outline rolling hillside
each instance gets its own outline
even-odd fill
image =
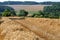
[[[24,40],[60,40],[60,19],[56,19],[42,18],[30,18],[20,19],[20,17],[14,17],[16,19],[12,20],[11,18],[13,17],[8,18],[9,17],[4,17],[0,20],[4,21],[4,22],[0,24],[0,40],[15,40],[13,39],[17,40],[21,40],[19,39]],[[18,19],[19,19],[19,20],[18,21]]]

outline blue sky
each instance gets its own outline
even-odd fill
[[[51,1],[60,2],[60,0],[14,0],[12,1],[35,1],[40,2],[47,1]],[[7,1],[9,0],[1,0],[0,1],[0,2]],[[12,0],[10,0],[11,2]]]

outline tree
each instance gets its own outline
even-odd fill
[[[6,9],[5,10],[2,14],[2,16],[12,16],[16,15],[14,10]]]
[[[17,15],[20,16],[27,16],[28,14],[28,12],[24,10],[20,10],[19,14]]]
[[[59,18],[60,16],[60,6],[58,5],[51,5],[53,6],[48,6],[44,7],[44,17],[53,18]]]

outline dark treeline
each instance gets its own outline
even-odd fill
[[[45,5],[51,5],[56,4],[60,4],[60,2],[49,2],[51,1],[44,2],[40,2],[28,1],[23,1],[25,2],[19,1],[6,1],[4,2],[0,2],[0,5],[10,5],[8,4],[13,5],[39,5],[37,4]]]
[[[33,5],[40,4],[38,2],[30,1],[24,1],[26,2],[18,1],[7,1],[3,2],[0,2],[0,5]]]
[[[44,17],[53,18],[60,18],[60,5],[59,4],[55,5],[57,4],[50,6],[48,6],[44,7]]]

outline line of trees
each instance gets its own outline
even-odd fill
[[[48,6],[44,7],[44,10],[43,11],[39,11],[39,14],[34,14],[33,17],[38,17],[49,18],[60,18],[60,5],[59,4],[57,5]]]
[[[44,13],[50,18],[60,18],[60,6],[58,5],[54,5],[52,6],[48,6],[44,8]]]
[[[14,10],[6,9],[0,14],[0,16],[8,17],[11,16],[26,16],[28,15],[28,12],[24,10],[20,10],[20,13],[19,11],[18,15],[16,13]]]
[[[42,11],[38,11],[38,13],[35,13],[30,16],[30,17],[34,17],[45,18],[60,18],[60,6],[58,5],[54,5],[52,6],[48,6],[44,7],[44,10]],[[0,14],[0,16],[20,16],[24,16],[24,17],[28,15],[29,13],[25,10],[19,10],[21,11],[17,14],[19,15],[16,15],[15,11],[14,10],[6,9],[1,13],[3,14]]]

